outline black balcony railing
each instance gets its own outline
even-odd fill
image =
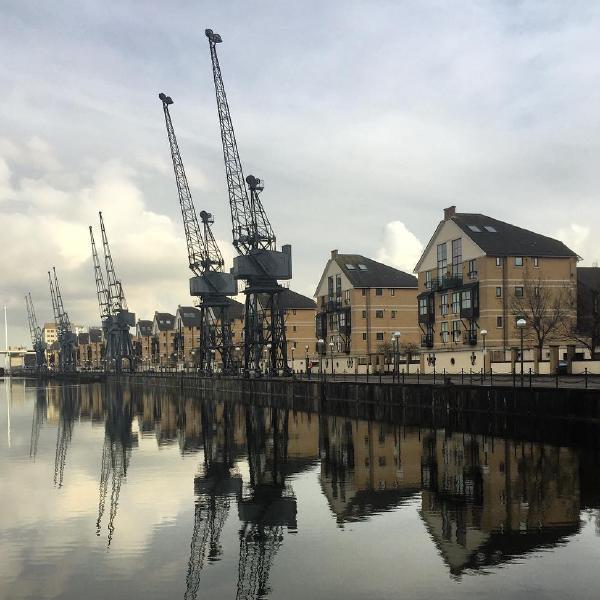
[[[439,285],[439,289],[451,289],[463,286],[463,280],[462,275],[450,275],[442,278],[442,279]]]
[[[464,336],[464,344],[473,346],[477,344],[477,333],[475,332],[466,332]]]
[[[435,313],[433,312],[425,312],[427,313],[419,314],[418,318],[418,322],[422,324],[430,324],[435,322]]]
[[[425,334],[421,336],[421,346],[430,348],[433,347],[434,343],[434,338],[433,334]]]

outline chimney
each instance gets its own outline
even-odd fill
[[[335,250],[331,250],[331,259],[335,259],[336,258],[338,254],[338,250],[336,248]]]
[[[456,213],[456,206],[454,205],[444,209],[444,221],[446,221],[452,218]]]

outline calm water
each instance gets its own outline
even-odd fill
[[[270,408],[143,388],[96,385],[35,387],[32,382],[0,383],[0,598],[84,599],[299,598],[598,598],[600,579],[600,464],[598,447],[571,447],[486,436],[474,431],[461,432]]]

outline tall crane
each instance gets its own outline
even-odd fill
[[[57,329],[57,333],[59,348],[59,370],[75,370],[75,357],[76,335],[73,333],[68,313],[65,311],[58,281],[55,267],[53,267],[53,276],[48,270],[49,283],[55,323]]]
[[[277,280],[289,280],[292,276],[292,258],[290,245],[283,245],[280,252],[276,250],[276,238],[259,196],[264,188],[264,181],[252,175],[244,177],[215,45],[222,42],[221,36],[208,29],[204,32],[208,38],[214,81],[232,223],[233,243],[239,254],[234,259],[233,268],[234,278],[248,282],[245,289],[244,354],[244,370],[246,375],[260,376],[260,363],[264,352],[269,358],[269,371],[272,376],[287,375],[291,372],[288,364],[284,314],[280,304],[280,294],[284,289]]]
[[[103,330],[106,342],[105,360],[107,368],[114,367],[115,371],[121,372],[124,358],[128,361],[130,370],[134,371],[135,365],[134,352],[129,328],[135,326],[135,313],[129,312],[121,281],[117,278],[101,211],[99,215],[106,274],[106,284],[104,278],[93,235],[92,226],[89,227],[97,294]]]
[[[201,337],[198,352],[198,365],[202,372],[210,375],[214,369],[214,358],[218,352],[223,363],[223,373],[233,373],[234,369],[233,345],[230,320],[228,315],[230,302],[227,297],[237,295],[237,281],[231,273],[224,272],[224,261],[211,227],[214,222],[213,216],[204,210],[199,213],[202,224],[201,228],[191,194],[168,106],[174,103],[172,98],[161,92],[158,97],[162,103],[181,210],[188,251],[189,268],[195,276],[190,279],[190,295],[200,297],[201,327]]]
[[[46,354],[45,356],[46,345],[42,337],[42,331],[38,324],[33,302],[31,297],[31,293],[29,293],[25,298],[27,308],[29,328],[33,347],[36,357],[36,368],[39,370],[43,369],[46,365]]]

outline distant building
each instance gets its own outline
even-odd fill
[[[133,341],[137,357],[140,362],[140,368],[144,369],[149,367],[152,361],[152,349],[153,321],[149,320],[138,320],[136,327],[136,332]]]
[[[324,269],[315,293],[317,300],[316,337],[324,340],[322,351],[328,359],[333,351],[335,368],[352,372],[357,365],[373,364],[383,366],[385,355],[392,345],[393,333],[400,332],[399,344],[418,344],[420,338],[416,307],[417,291],[417,277],[358,254],[341,254],[334,249]]]
[[[47,346],[49,346],[58,341],[58,337],[57,328],[55,323],[45,322],[42,329],[42,333],[43,339]]]
[[[201,328],[201,313],[198,308],[191,306],[178,306],[175,317],[175,346],[174,350],[177,355],[177,360],[186,367],[193,367],[196,363],[196,351],[200,343]]]
[[[280,307],[285,313],[285,322],[288,360],[290,365],[294,359],[294,370],[304,370],[306,353],[314,353],[315,333],[316,304],[313,299],[286,288],[279,296]]]
[[[518,346],[520,337],[513,308],[516,299],[542,293],[541,289],[548,289],[553,294],[565,293],[565,304],[575,297],[577,255],[560,241],[481,214],[457,212],[453,206],[444,210],[444,218],[438,225],[415,268],[419,282],[418,308],[422,347],[431,351],[481,348],[483,344],[481,330],[486,331],[486,348],[507,350]],[[571,319],[575,319],[575,308],[566,307]],[[477,369],[482,366],[478,363],[472,363]]]
[[[175,337],[176,333],[175,326],[175,316],[169,313],[155,312],[152,328],[152,335],[153,339],[152,350],[152,362],[163,367],[171,367],[175,366],[177,357],[175,353]]]

